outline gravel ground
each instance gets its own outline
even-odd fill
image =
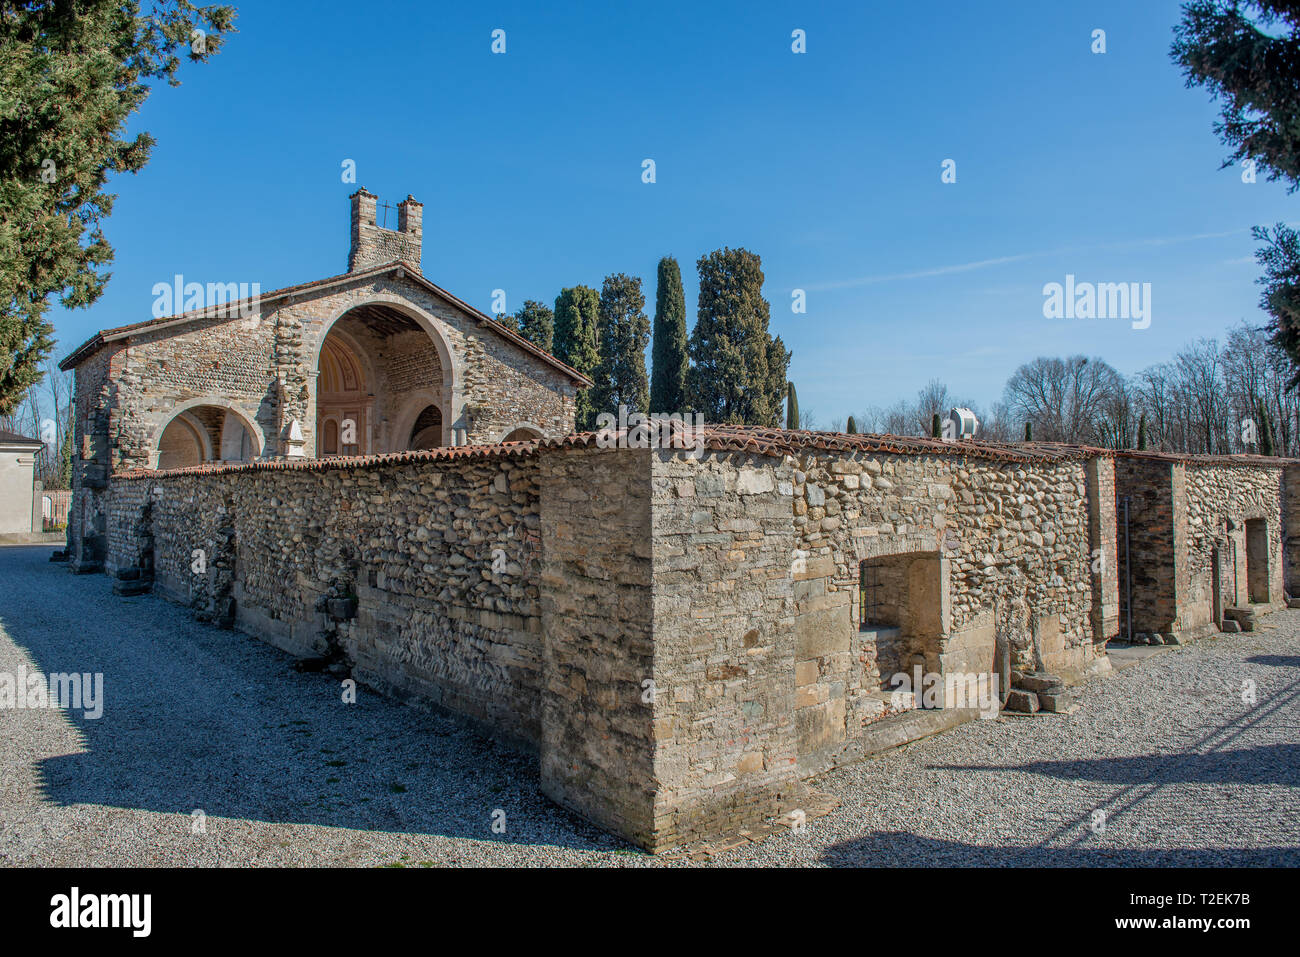
[[[336,680],[291,671],[289,657],[250,637],[193,622],[186,611],[157,598],[116,598],[105,575],[72,576],[39,547],[0,547],[0,672],[103,672],[106,708],[98,720],[55,710],[0,710],[0,864],[86,866],[661,865],[541,797],[534,762],[452,722],[360,691],[358,704],[344,705]],[[1203,640],[1088,685],[1075,715],[977,721],[817,779],[816,786],[841,798],[841,809],[789,833],[721,855],[711,865],[869,865],[1300,866],[1300,610],[1265,618],[1263,631]],[[193,810],[205,812],[206,833],[193,834]],[[505,813],[505,834],[490,829],[497,809]],[[1244,682],[1254,682],[1255,704],[1243,700]]]

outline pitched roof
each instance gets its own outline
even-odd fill
[[[367,269],[277,289],[259,296],[260,302],[264,303],[360,279],[367,279],[393,272],[398,272],[401,278],[409,278],[429,291],[463,310],[482,326],[489,325],[498,335],[556,369],[583,387],[594,385],[590,379],[531,342],[424,277],[416,267],[400,260]],[[227,302],[171,316],[152,319],[100,331],[78,347],[58,364],[61,370],[68,371],[108,343],[122,340],[139,333],[157,331],[204,318],[230,317],[246,299]]]
[[[0,429],[0,445],[9,445],[32,446],[39,448],[45,444],[42,440],[24,436],[18,433],[3,429]]]

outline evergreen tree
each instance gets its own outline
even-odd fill
[[[579,361],[589,343],[594,353],[598,343],[597,335],[599,292],[589,287],[580,285],[563,289],[555,301],[553,333],[554,355],[562,361],[576,368],[575,361]]]
[[[142,16],[137,3],[120,0],[78,0],[74,2],[8,3],[0,11],[0,274],[0,416],[13,412],[27,387],[41,379],[41,363],[53,347],[52,326],[45,317],[52,295],[68,308],[88,306],[101,297],[114,253],[101,228],[116,198],[103,190],[111,173],[138,172],[147,164],[154,140],[143,131],[125,140],[128,118],[139,109],[151,91],[150,79],[176,85],[181,53],[191,61],[204,61],[219,50],[224,35],[233,29],[234,9],[228,6],[197,7],[185,0],[159,0]],[[191,39],[193,29],[203,30],[202,43]]]
[[[59,472],[62,489],[72,489],[72,447],[74,423],[70,414],[66,424],[62,443],[59,452]]]
[[[1025,426],[1025,442],[1033,442],[1033,434],[1032,421],[1026,421]]]
[[[594,382],[599,361],[597,330],[599,323],[599,295],[592,287],[580,286],[564,288],[556,300],[554,314],[554,336],[555,356]],[[577,393],[575,425],[578,432],[594,429],[596,412],[591,389],[582,389]]]
[[[857,434],[857,427],[855,419],[852,415],[848,417],[846,430],[848,434]]]
[[[1183,70],[1188,87],[1204,87],[1222,103],[1220,119],[1213,131],[1232,152],[1222,165],[1247,164],[1271,180],[1286,180],[1289,193],[1300,188],[1300,4],[1292,0],[1262,0],[1247,5],[1233,0],[1193,0],[1184,4],[1170,55]],[[1254,227],[1254,238],[1264,244],[1255,254],[1263,270],[1261,306],[1272,318],[1272,340],[1300,364],[1300,248],[1295,231],[1280,222],[1271,235],[1265,227]],[[1300,384],[1299,370],[1291,380],[1292,388]]]
[[[551,308],[540,302],[527,299],[515,315],[518,330],[523,337],[548,353],[552,351],[554,332],[554,315]]]
[[[703,413],[707,421],[778,426],[782,395],[786,390],[789,355],[780,338],[769,336],[770,307],[762,295],[763,276],[760,257],[744,249],[723,248],[697,260],[700,283],[697,322],[689,343],[692,366],[687,379],[692,409]]]
[[[592,398],[596,411],[617,414],[620,405],[626,405],[630,411],[648,412],[649,384],[645,366],[645,349],[650,339],[650,322],[644,311],[645,301],[640,279],[619,273],[605,277],[599,301],[600,359],[594,377],[595,383]]]
[[[1257,410],[1259,445],[1258,452],[1262,455],[1271,456],[1275,454],[1272,418],[1263,399],[1259,399],[1257,403]]]
[[[495,321],[504,327],[517,334],[520,332],[518,320],[515,315],[504,312],[495,315]]]
[[[941,418],[939,413],[932,413],[931,430],[931,437],[938,438],[942,437],[942,433]]]
[[[1146,450],[1147,446],[1147,426],[1146,413],[1142,412],[1139,418],[1137,440],[1137,450]]]
[[[788,382],[786,414],[786,429],[796,430],[801,428],[797,395],[794,383]]]
[[[674,257],[664,257],[659,261],[652,343],[652,376],[650,392],[650,410],[654,412],[674,413],[687,411],[686,383],[689,366],[684,294],[679,266]]]

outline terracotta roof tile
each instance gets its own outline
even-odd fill
[[[1015,445],[970,441],[950,442],[930,438],[785,430],[739,425],[705,425],[702,430],[705,449],[753,453],[775,457],[812,451],[951,456],[1018,463],[1061,462],[1113,454],[1106,450],[1047,443]],[[553,439],[454,447],[363,456],[226,464],[208,464],[163,472],[141,469],[120,473],[114,477],[135,479],[178,474],[218,474],[244,471],[291,470],[319,471],[425,462],[436,462],[533,456],[545,450],[599,447],[600,432],[591,431]],[[688,433],[685,437],[689,448],[695,437]]]

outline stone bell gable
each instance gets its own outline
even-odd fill
[[[377,225],[378,198],[363,187],[351,196],[351,243],[348,260],[348,273],[356,272],[377,265],[400,261],[420,270],[421,258],[423,205],[409,195],[397,207],[397,230],[393,230]]]
[[[103,556],[102,519],[94,498],[112,474],[127,469],[175,468],[210,463],[377,454],[509,440],[562,437],[573,431],[577,390],[591,384],[585,377],[424,276],[420,270],[423,206],[410,196],[397,206],[397,230],[376,223],[377,197],[363,189],[351,196],[349,272],[264,293],[256,285],[248,298],[217,301],[173,315],[101,331],[60,363],[76,373],[76,453],[72,529],[75,558],[82,538],[95,538],[86,563],[93,568]],[[192,304],[221,284],[179,286],[176,303]]]

